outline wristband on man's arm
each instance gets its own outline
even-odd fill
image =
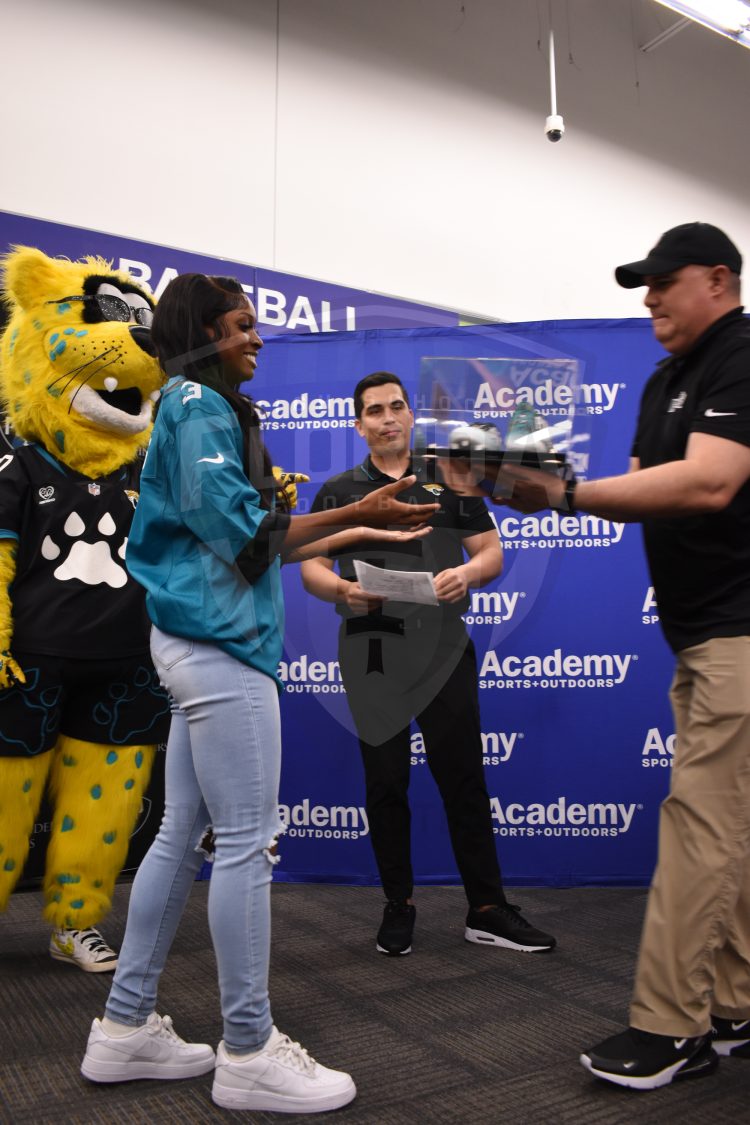
[[[576,512],[575,499],[575,495],[577,484],[577,480],[573,475],[567,482],[560,504],[555,506],[553,510],[566,513],[573,514]]]

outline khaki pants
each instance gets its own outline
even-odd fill
[[[703,1035],[709,1030],[711,1013],[724,1018],[750,1018],[750,637],[716,638],[680,652],[670,695],[676,723],[676,744],[670,791],[660,810],[658,863],[649,895],[630,1014],[630,1025],[645,1031],[681,1037]]]

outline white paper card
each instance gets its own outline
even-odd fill
[[[359,560],[354,560],[355,573],[360,586],[366,593],[389,600],[426,605],[439,605],[431,572],[398,571],[381,568]]]

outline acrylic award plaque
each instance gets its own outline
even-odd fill
[[[498,472],[504,466],[522,466],[569,479],[573,474],[569,454],[574,447],[578,452],[589,439],[587,417],[578,410],[579,363],[576,359],[423,357],[421,361],[419,388],[414,404],[414,454],[429,460],[457,458],[469,463],[481,488],[491,494]]]

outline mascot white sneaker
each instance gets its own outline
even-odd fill
[[[95,927],[109,911],[115,880],[123,866],[158,742],[166,739],[169,706],[152,668],[143,592],[124,567],[125,547],[139,488],[140,450],[147,444],[162,377],[149,339],[153,300],[127,276],[99,258],[73,264],[21,246],[5,259],[5,291],[12,315],[0,345],[0,390],[12,428],[27,443],[0,457],[0,910],[4,909],[26,862],[31,834],[46,787],[54,811],[44,879],[45,917],[53,927],[50,955],[92,972],[113,971],[118,958]]]

